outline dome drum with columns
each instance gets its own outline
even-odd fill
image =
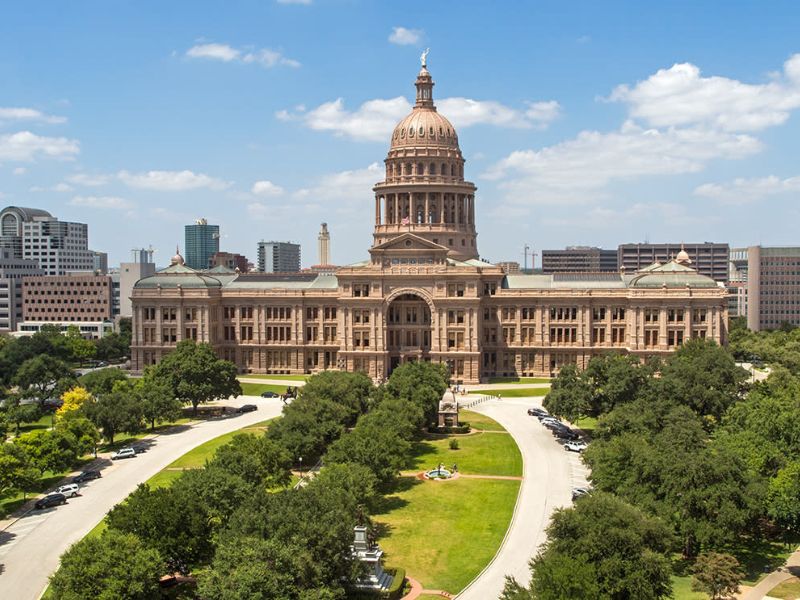
[[[447,248],[449,257],[466,260],[478,257],[475,222],[475,184],[464,180],[464,159],[459,146],[457,134],[452,124],[438,112],[433,101],[433,79],[424,64],[416,79],[416,102],[411,113],[394,128],[389,151],[385,160],[386,170],[385,181],[375,185],[375,221],[374,242],[376,246],[385,243],[400,234],[409,232]]]

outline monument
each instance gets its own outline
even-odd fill
[[[352,584],[355,589],[363,591],[381,591],[389,588],[393,581],[393,576],[385,572],[381,563],[383,552],[377,544],[368,539],[367,526],[357,525],[354,529],[354,542],[350,549],[354,559],[366,566],[364,573]]]

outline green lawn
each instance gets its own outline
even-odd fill
[[[50,429],[53,425],[54,413],[47,413],[35,421],[30,423],[22,424],[20,427],[20,434],[26,433],[32,431],[42,429]],[[15,427],[12,424],[9,428],[9,434],[16,433]]]
[[[303,374],[297,375],[275,375],[253,374],[243,374],[238,376],[238,378],[260,379],[271,380],[284,380],[288,382],[297,381],[305,381],[311,376]]]
[[[674,600],[708,600],[708,595],[700,592],[695,592],[691,590],[691,576],[672,576]]]
[[[420,581],[426,589],[442,589],[454,594],[459,592],[479,573],[495,554],[504,536],[512,515],[520,482],[509,480],[460,479],[448,482],[425,482],[409,477],[401,478],[398,491],[386,497],[380,510],[373,517],[378,526],[379,539],[388,567],[404,567],[408,576]]]
[[[800,579],[794,577],[780,584],[768,593],[768,596],[785,600],[795,600],[800,597]]]
[[[287,386],[270,384],[246,383],[240,383],[243,395],[255,396],[259,396],[266,391],[271,391],[279,394],[284,394],[287,390]]]
[[[549,378],[533,377],[491,377],[487,379],[489,384],[505,383],[522,384],[549,383],[553,380]]]
[[[597,418],[593,417],[582,417],[574,424],[581,429],[591,436],[593,434],[597,424]]]
[[[459,420],[462,422],[468,422],[472,428],[485,431],[504,431],[504,428],[498,423],[485,415],[467,410],[461,410],[459,413]]]
[[[412,469],[418,471],[434,468],[441,463],[447,466],[457,463],[459,472],[467,474],[478,474],[508,476],[522,476],[522,460],[521,455],[512,437],[506,433],[479,433],[474,435],[460,436],[450,436],[457,438],[459,445],[459,450],[451,450],[448,445],[450,438],[428,439],[414,443],[413,451],[414,455]]]
[[[267,420],[248,426],[236,431],[221,435],[198,446],[185,454],[167,466],[167,469],[179,468],[181,469],[196,468],[200,468],[204,466],[207,460],[211,458],[219,447],[227,443],[236,435],[242,433],[260,433],[264,431],[269,421]]]
[[[549,388],[512,388],[510,389],[495,389],[473,390],[468,392],[468,394],[497,396],[506,397],[529,397],[544,396],[550,391]]]

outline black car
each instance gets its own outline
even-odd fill
[[[77,476],[72,479],[72,483],[78,484],[87,482],[101,477],[101,473],[98,471],[91,470],[87,471],[84,471]]]
[[[568,428],[567,426],[562,423],[558,421],[551,421],[543,423],[544,427],[551,430]]]
[[[255,411],[259,408],[255,405],[251,404],[246,404],[237,408],[236,411],[238,413],[245,413]]]
[[[540,416],[545,417],[550,416],[548,412],[542,408],[535,407],[527,409],[527,414],[530,416],[535,416],[539,417]]]
[[[279,397],[279,394],[275,392],[271,391],[266,391],[261,394],[262,399],[263,398],[275,398]]]
[[[558,430],[553,430],[553,434],[560,440],[576,440],[581,439],[579,435],[573,431],[569,429],[556,429]]]
[[[54,506],[66,504],[67,503],[67,499],[65,495],[60,493],[53,493],[46,496],[40,499],[35,503],[34,507],[37,511],[45,508],[49,508]]]

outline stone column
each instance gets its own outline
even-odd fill
[[[381,222],[381,213],[380,200],[380,196],[376,194],[375,199],[375,224],[380,226]]]
[[[458,224],[460,223],[461,209],[461,202],[463,198],[461,194],[456,194],[454,198],[455,204],[455,223]]]
[[[663,307],[659,308],[659,343],[658,345],[661,350],[667,347],[667,309]]]
[[[440,207],[440,216],[439,223],[444,225],[445,221],[445,193],[439,193]]]
[[[430,193],[425,191],[424,198],[424,211],[425,211],[423,219],[423,223],[430,224],[430,202],[429,204]]]

